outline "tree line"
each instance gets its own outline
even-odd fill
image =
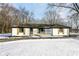
[[[10,33],[11,31],[11,26],[14,25],[26,24],[30,23],[30,24],[34,23],[35,25],[35,23],[44,24],[57,24],[66,25],[72,27],[74,26],[72,25],[75,25],[75,29],[78,29],[79,25],[79,4],[77,3],[68,3],[70,4],[66,3],[51,3],[49,4],[48,2],[47,7],[44,14],[46,14],[39,20],[38,18],[38,20],[34,18],[33,14],[34,16],[34,13],[29,11],[28,9],[27,11],[25,7],[19,7],[19,9],[18,9],[10,4],[6,3],[0,3],[0,33]],[[59,13],[60,10],[64,8],[66,12],[67,9],[69,12],[68,11],[69,15],[65,18],[67,19],[63,19]],[[64,21],[68,20],[67,21],[67,22]]]
[[[11,26],[13,25],[26,24],[30,22],[33,18],[33,16],[32,18],[33,13],[29,11],[22,7],[21,7],[18,9],[11,5],[12,4],[4,3],[0,3],[0,33],[7,33],[11,32]]]

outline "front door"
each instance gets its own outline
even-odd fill
[[[30,36],[34,35],[33,34],[33,28],[30,28]]]

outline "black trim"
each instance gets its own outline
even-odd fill
[[[15,26],[10,27],[12,28],[70,28],[72,27],[62,25],[56,24],[51,25],[49,24],[24,24],[26,25],[22,25],[16,26],[18,25]]]

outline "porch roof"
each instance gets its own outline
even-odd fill
[[[26,25],[23,24],[21,25],[15,25],[10,27],[13,28],[71,28],[71,27],[63,25],[56,24],[50,25],[52,24],[24,24]]]

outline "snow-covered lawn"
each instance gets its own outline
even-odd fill
[[[65,56],[63,55],[67,56],[71,55],[69,56],[78,55],[79,55],[79,40],[78,40],[71,38],[64,38],[62,39],[37,39],[33,40],[35,39],[26,40],[22,40],[9,42],[1,42],[0,45],[0,57],[1,55],[6,56],[22,56],[20,55],[24,56],[26,55],[27,56]]]
[[[8,37],[11,36],[11,33],[3,33],[5,34],[0,34],[0,39],[10,38]]]

